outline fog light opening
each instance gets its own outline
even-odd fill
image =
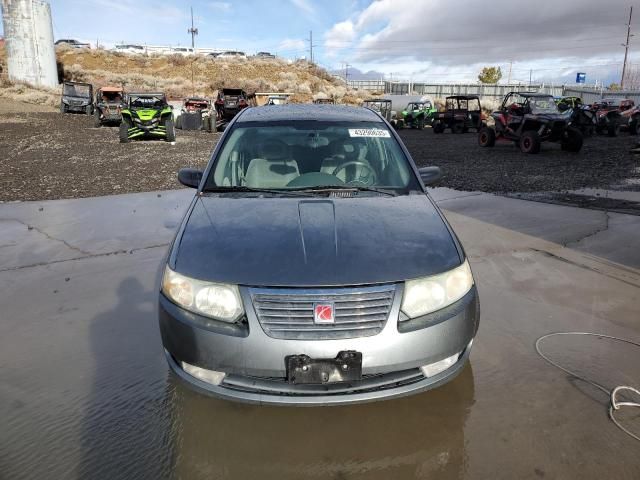
[[[190,375],[200,380],[213,385],[219,385],[225,377],[226,373],[201,368],[184,362],[180,362],[183,370]]]
[[[440,361],[430,364],[419,367],[425,377],[429,378],[439,374],[443,372],[448,369],[456,363],[461,353],[457,353]]]

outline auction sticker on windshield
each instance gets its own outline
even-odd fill
[[[390,133],[388,130],[376,129],[348,129],[350,137],[359,137],[376,138],[374,137],[390,138]]]

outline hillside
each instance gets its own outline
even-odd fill
[[[306,102],[318,97],[329,97],[343,103],[360,103],[363,94],[350,90],[324,70],[305,61],[289,62],[279,59],[260,59],[254,58],[234,60],[203,57],[186,57],[178,55],[131,55],[103,50],[81,50],[65,47],[57,48],[57,58],[61,74],[67,80],[91,82],[95,86],[110,84],[124,85],[127,90],[146,90],[163,91],[171,98],[180,98],[190,95],[202,95],[210,97],[221,87],[241,87],[249,92],[264,91],[294,92],[293,102]],[[58,103],[57,92],[40,89],[35,90],[26,86],[11,84],[5,79],[0,85],[0,95],[32,103],[43,103],[54,105]],[[0,52],[0,67],[4,64],[4,53],[3,48]]]

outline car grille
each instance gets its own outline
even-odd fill
[[[376,335],[382,331],[389,316],[395,293],[395,284],[370,287],[317,290],[295,289],[250,289],[251,298],[259,321],[266,334],[272,338],[285,339],[303,339],[303,340],[352,338]],[[315,324],[314,319],[314,303],[333,303],[335,319],[333,323]]]

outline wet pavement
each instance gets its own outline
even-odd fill
[[[249,406],[213,399],[188,390],[170,375],[163,356],[155,314],[155,280],[161,260],[193,192],[182,190],[86,199],[0,204],[0,479],[64,478],[121,479],[351,478],[623,478],[640,478],[639,445],[609,422],[605,395],[551,367],[536,355],[533,344],[538,337],[551,331],[586,330],[640,340],[640,253],[638,249],[640,217],[498,197],[488,194],[437,189],[433,195],[463,241],[476,276],[482,305],[481,324],[468,367],[454,381],[436,390],[408,398],[359,406],[305,409]],[[640,383],[640,352],[600,339],[549,339],[544,352],[591,379],[609,386]],[[640,430],[640,416],[635,412],[621,412],[620,419],[630,429]]]

